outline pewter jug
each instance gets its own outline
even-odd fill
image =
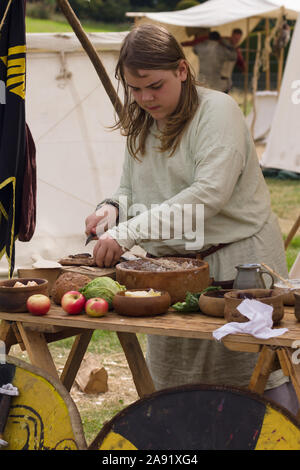
[[[263,270],[260,264],[241,264],[235,267],[238,271],[235,279],[233,285],[233,289],[242,289],[240,290],[247,289],[258,288],[265,289],[266,287],[265,282],[263,278],[263,274],[269,275],[271,277],[272,281],[270,288],[273,288],[274,283],[274,279],[271,273],[267,271]]]

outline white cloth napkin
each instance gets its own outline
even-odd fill
[[[273,307],[253,299],[246,299],[241,302],[237,308],[239,312],[249,319],[250,321],[242,323],[236,322],[231,322],[224,325],[213,332],[213,337],[219,341],[223,337],[229,334],[242,333],[250,334],[257,338],[266,339],[279,336],[285,333],[289,329],[285,328],[280,328],[272,329],[273,323],[272,317]]]

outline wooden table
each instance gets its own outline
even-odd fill
[[[179,314],[170,310],[167,314],[151,317],[125,317],[112,312],[102,318],[93,318],[86,315],[68,315],[59,307],[53,305],[47,315],[42,317],[34,316],[28,313],[14,313],[0,312],[0,339],[6,343],[6,354],[8,354],[11,346],[19,343],[22,349],[26,349],[31,363],[60,379],[67,389],[70,390],[75,378],[89,343],[94,330],[100,329],[116,332],[125,354],[139,397],[156,391],[136,334],[141,333],[168,336],[215,340],[212,335],[213,331],[225,323],[224,319],[206,316],[200,313]],[[286,308],[284,318],[279,327],[289,328],[287,332],[279,337],[261,340],[247,334],[231,334],[222,339],[223,345],[232,350],[259,353],[258,359],[249,384],[249,389],[258,393],[262,394],[269,376],[278,361],[285,375],[289,376],[294,386],[300,403],[300,364],[295,363],[298,356],[296,347],[300,348],[300,324],[295,318],[293,308]],[[47,344],[71,336],[76,336],[62,373],[59,377]],[[295,346],[297,339],[299,344]]]

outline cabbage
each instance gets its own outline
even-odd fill
[[[112,278],[103,276],[105,277],[98,277],[94,279],[85,285],[80,291],[84,296],[87,300],[91,298],[98,297],[105,299],[108,303],[110,308],[112,308],[112,304],[113,298],[115,294],[121,291],[125,291],[126,287],[113,280]]]

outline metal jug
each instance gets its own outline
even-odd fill
[[[274,278],[270,272],[263,270],[260,264],[241,264],[235,267],[238,271],[235,279],[233,285],[233,289],[245,289],[260,288],[265,289],[266,287],[263,277],[263,274],[266,274],[270,276],[272,280],[272,283],[270,287],[272,290],[274,283]]]

